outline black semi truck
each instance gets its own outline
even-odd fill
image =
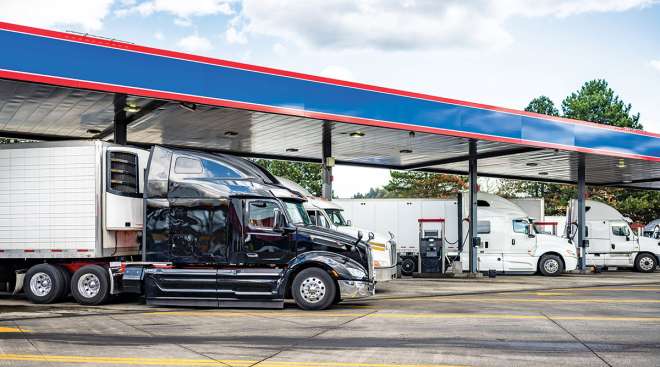
[[[31,301],[41,303],[55,302],[70,293],[81,304],[94,305],[106,302],[111,295],[122,293],[141,293],[149,305],[175,306],[283,308],[285,299],[292,298],[302,309],[324,309],[344,299],[370,296],[374,293],[373,264],[370,250],[361,234],[356,238],[313,225],[303,207],[303,196],[286,188],[269,172],[252,162],[238,157],[154,146],[149,152],[136,148],[118,146],[103,142],[59,142],[18,145],[0,151],[10,151],[8,163],[26,165],[26,160],[12,157],[73,155],[64,162],[83,162],[79,168],[70,170],[64,175],[45,178],[50,184],[37,184],[36,198],[48,194],[60,200],[77,198],[76,190],[83,190],[89,202],[75,200],[50,209],[47,235],[38,235],[11,242],[14,237],[0,234],[0,279],[6,291],[23,291]],[[39,220],[23,210],[10,222],[22,229],[33,225],[38,234]],[[67,212],[66,231],[54,225],[61,211]],[[50,160],[35,159],[35,170],[52,169]],[[63,186],[68,188],[67,196],[56,195]],[[35,195],[25,197],[34,201]]]

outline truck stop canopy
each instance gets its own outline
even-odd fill
[[[83,35],[63,33],[0,22],[0,42],[5,50],[0,60],[0,136],[43,140],[113,138],[115,121],[119,117],[125,122],[129,144],[158,144],[233,153],[247,156],[321,162],[326,142],[336,163],[402,169],[464,174],[468,172],[469,145],[476,140],[478,175],[566,183],[577,183],[578,155],[585,158],[586,184],[651,189],[660,189],[660,134],[624,129],[480,104],[291,72],[146,47]]]

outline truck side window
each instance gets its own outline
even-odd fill
[[[175,163],[174,172],[178,174],[199,174],[203,173],[202,163],[197,159],[186,157],[178,157]]]
[[[209,177],[224,178],[240,178],[241,176],[239,173],[229,167],[214,161],[208,160],[204,160],[203,164],[205,169],[205,176]]]
[[[317,217],[317,212],[315,211],[308,211],[308,214],[311,220],[313,225],[317,225],[318,227],[319,223]]]
[[[278,207],[274,202],[266,201],[255,201],[249,203],[248,218],[248,224],[252,227],[267,229],[273,229],[275,224],[276,210]]]
[[[528,223],[526,220],[518,219],[517,220],[513,220],[513,231],[516,233],[520,233],[529,234],[529,230]]]
[[[627,226],[619,225],[613,225],[612,228],[612,233],[614,236],[618,236],[625,237],[630,235],[630,233]]]

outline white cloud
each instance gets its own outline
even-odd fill
[[[239,31],[234,27],[233,26],[228,28],[225,34],[226,41],[231,44],[243,44],[247,43],[247,39],[243,31]]]
[[[448,0],[441,2],[434,0],[408,0],[400,2],[381,0],[356,1],[352,0],[308,0],[303,2],[295,0],[244,0],[240,15],[243,20],[246,32],[281,38],[299,45],[333,49],[375,49],[396,50],[458,48],[496,48],[508,45],[513,39],[505,26],[507,20],[513,17],[565,17],[582,13],[623,11],[649,6],[658,0],[536,0],[532,4],[525,0]]]
[[[154,33],[154,38],[158,40],[164,40],[165,38],[164,34],[162,32],[158,31],[159,32]]]
[[[320,73],[320,75],[325,77],[348,81],[354,80],[353,74],[347,69],[343,67],[339,66],[332,65],[324,68]]]
[[[175,25],[183,27],[191,27],[193,24],[191,20],[186,18],[175,18],[173,22]]]
[[[660,71],[660,59],[656,60],[651,60],[649,63],[649,65],[659,71]]]
[[[206,38],[196,35],[191,35],[180,39],[176,44],[180,48],[185,51],[190,52],[205,52],[209,51],[213,49],[211,42]]]
[[[179,18],[187,19],[193,16],[200,16],[221,14],[228,15],[233,14],[231,7],[227,1],[219,0],[153,0],[143,2],[133,6],[117,11],[116,14],[120,16],[130,13],[138,13],[144,16],[148,16],[154,13],[160,12],[169,13]]]
[[[277,41],[272,47],[274,53],[278,55],[284,55],[286,51],[286,47],[282,44],[278,42]]]
[[[84,0],[63,0],[59,1],[45,0],[3,0],[0,4],[0,20],[25,25],[40,27],[46,27],[65,26],[80,27],[86,31],[95,31],[101,29],[103,25],[103,21],[109,12],[113,0],[100,0],[96,1]]]

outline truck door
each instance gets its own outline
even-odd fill
[[[243,248],[240,254],[241,261],[245,263],[264,264],[284,264],[290,260],[294,254],[291,234],[278,230],[278,222],[284,218],[283,214],[283,209],[277,201],[266,199],[246,200],[245,221],[245,236]]]
[[[635,240],[631,232],[627,223],[623,222],[610,222],[610,251],[605,259],[606,265],[621,266],[632,265],[633,260],[630,255],[634,250],[635,244]]]
[[[587,265],[602,266],[606,266],[606,260],[611,250],[610,229],[607,221],[588,221],[585,227],[586,233],[585,238],[589,240],[589,244],[587,248],[587,252],[586,261]],[[577,240],[577,235],[575,237]]]
[[[510,235],[510,241],[506,242],[503,247],[504,267],[504,272],[522,272],[535,271],[537,267],[537,259],[531,255],[536,251],[536,238],[533,229],[528,220],[524,218],[513,219],[506,230]]]
[[[480,239],[480,245],[477,249],[477,267],[478,271],[486,272],[490,270],[494,270],[501,272],[504,270],[503,265],[503,259],[502,246],[503,242],[502,233],[500,232],[493,233],[491,229],[493,218],[486,220],[478,220],[477,232]],[[468,251],[469,246],[466,243],[463,254],[466,254],[466,260],[462,260],[465,262],[469,262]],[[494,223],[498,222],[495,218]],[[466,231],[468,230],[466,226]]]

